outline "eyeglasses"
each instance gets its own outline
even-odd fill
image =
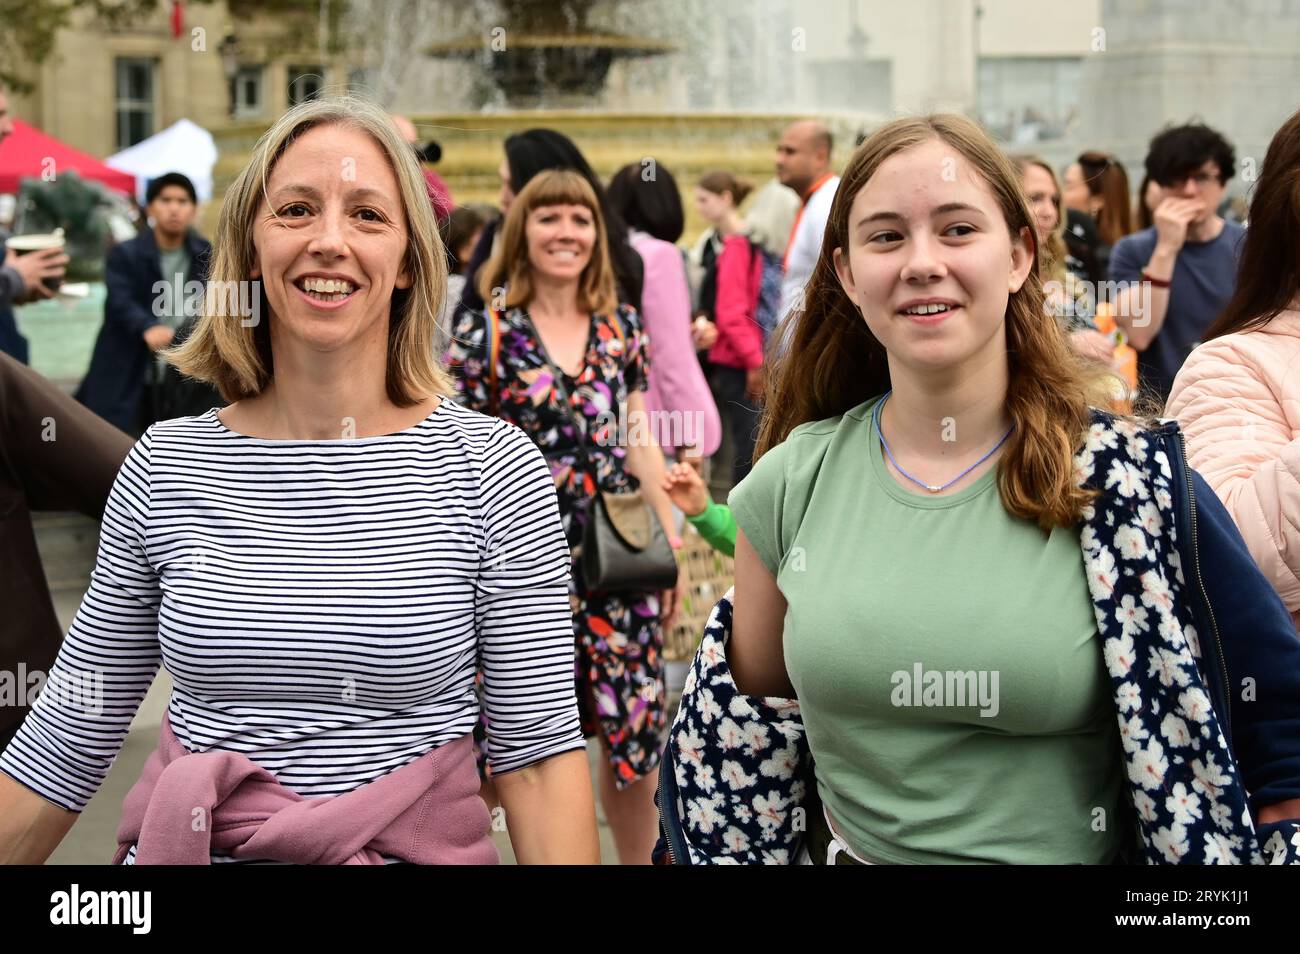
[[[1220,182],[1218,173],[1202,172],[1191,174],[1186,174],[1172,178],[1159,184],[1165,188],[1181,188],[1190,178],[1199,188]]]

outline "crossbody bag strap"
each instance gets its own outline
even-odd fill
[[[539,332],[529,316],[540,355],[551,372],[555,388],[559,396],[563,411],[574,427],[577,444],[577,453],[580,460],[580,470],[590,475],[594,486],[599,490],[596,473],[587,450],[587,432],[584,422],[579,420],[579,416],[571,406],[570,392],[564,379],[564,373],[556,362],[551,358]],[[584,366],[587,355],[584,350]]]
[[[489,308],[487,312],[486,331],[486,341],[488,376],[488,397],[489,409],[493,417],[500,417],[500,401],[498,385],[498,364],[500,348],[500,333],[499,326],[500,316],[497,310]]]

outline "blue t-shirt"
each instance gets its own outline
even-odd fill
[[[1208,242],[1186,242],[1178,254],[1171,280],[1168,309],[1161,329],[1147,349],[1139,353],[1138,362],[1141,382],[1164,399],[1168,397],[1173,381],[1182,364],[1229,301],[1235,289],[1237,264],[1245,228],[1226,219],[1220,234]],[[1108,279],[1112,282],[1137,282],[1156,247],[1156,229],[1149,228],[1122,238],[1114,247],[1110,261]]]

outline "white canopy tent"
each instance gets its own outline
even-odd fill
[[[212,171],[218,156],[214,140],[209,132],[188,119],[183,119],[150,137],[104,160],[106,165],[136,175],[137,200],[143,205],[149,180],[169,172],[180,172],[192,180],[200,203],[212,199],[213,183]]]

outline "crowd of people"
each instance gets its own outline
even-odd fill
[[[838,172],[831,130],[815,119],[792,123],[778,139],[773,180],[759,188],[722,168],[690,184],[706,233],[684,248],[685,200],[669,168],[638,160],[603,180],[562,132],[531,128],[503,142],[498,207],[456,206],[410,126],[355,98],[297,105],[271,126],[226,194],[213,243],[197,235],[194,186],[175,173],[148,185],[149,228],[109,253],[105,318],[77,404],[15,360],[2,358],[4,490],[23,510],[69,506],[103,518],[98,566],[62,645],[44,588],[31,544],[13,550],[23,574],[0,584],[29,626],[4,659],[50,672],[35,706],[6,713],[0,760],[0,859],[43,861],[100,786],[160,665],[174,681],[158,748],[125,803],[116,862],[492,862],[489,808],[502,808],[520,862],[594,862],[600,857],[584,739],[597,740],[596,787],[621,862],[648,863],[661,836],[672,860],[824,863],[1250,861],[1300,848],[1281,834],[1300,826],[1300,563],[1291,544],[1300,501],[1300,428],[1289,371],[1300,325],[1300,112],[1273,139],[1244,228],[1220,213],[1236,157],[1224,136],[1201,124],[1166,127],[1152,139],[1136,198],[1117,159],[1087,150],[1060,175],[1042,157],[1005,154],[975,122],[947,115],[895,120],[863,138]],[[662,637],[684,594],[672,557],[688,525],[735,562],[735,590],[718,605],[671,731]],[[899,703],[890,677],[919,668],[997,675],[990,705]],[[5,259],[0,309],[38,296],[66,261],[38,253]],[[59,460],[34,437],[36,413],[76,436]],[[155,288],[206,286],[198,313]],[[787,838],[792,807],[814,806],[806,839]],[[94,679],[103,692],[95,707],[61,688]],[[1232,704],[1243,677],[1268,705]],[[230,824],[191,827],[192,806]],[[1155,421],[1167,402],[1187,438]],[[733,487],[726,504],[712,500],[710,482]]]

